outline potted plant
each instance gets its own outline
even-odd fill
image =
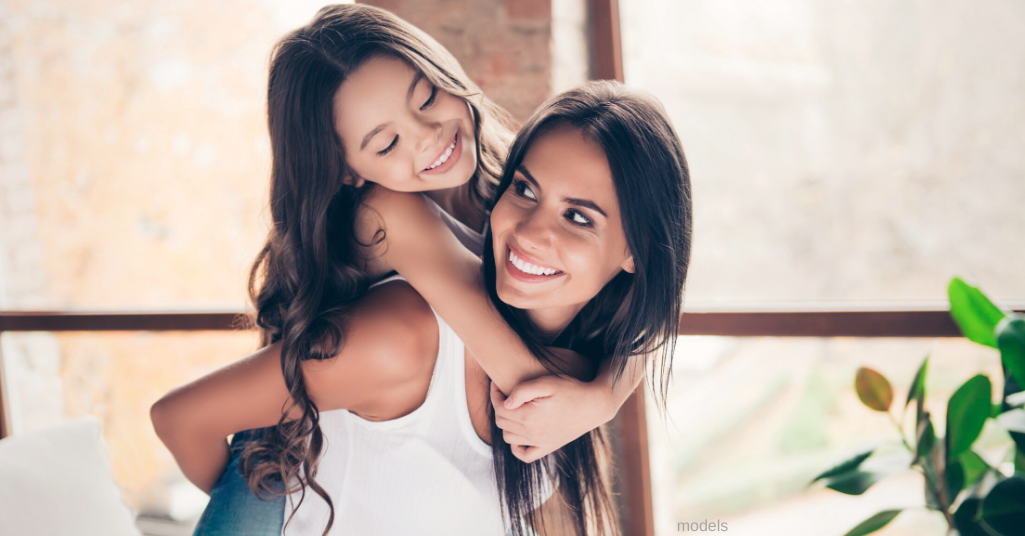
[[[948,400],[944,436],[939,437],[926,405],[926,378],[930,357],[924,359],[911,384],[904,407],[898,409],[900,419],[892,415],[893,391],[889,381],[877,371],[862,366],[856,373],[855,389],[860,400],[871,409],[889,414],[900,436],[898,452],[886,455],[880,445],[863,449],[818,475],[812,482],[823,482],[827,487],[846,494],[859,495],[883,478],[895,472],[912,469],[924,475],[926,508],[942,513],[952,536],[1025,536],[1025,408],[1025,315],[1002,310],[991,302],[981,291],[955,277],[948,287],[952,315],[965,337],[974,342],[999,349],[1002,365],[1003,391],[997,404],[993,404],[992,383],[989,377],[979,374],[965,381]],[[1013,460],[1013,474],[1007,474],[990,464],[972,448],[986,422],[991,419],[1009,433],[1013,443],[1005,459]],[[900,509],[881,511],[850,530],[845,536],[861,536],[880,530],[901,513]],[[905,430],[903,416],[913,405],[915,430]]]

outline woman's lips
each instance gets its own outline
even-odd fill
[[[505,262],[506,270],[513,278],[524,282],[535,283],[551,281],[566,275],[564,271],[557,271],[553,274],[549,275],[533,274],[520,269],[513,262],[513,253],[515,250],[515,256],[519,258],[523,262],[529,262],[524,259],[524,255],[510,246],[506,247],[507,252]],[[538,266],[542,268],[554,269],[546,266]]]
[[[445,173],[454,167],[461,157],[463,145],[463,140],[458,129],[453,139],[454,147],[446,161],[434,168],[421,171],[421,174],[436,175]],[[434,161],[439,160],[447,151],[451,144],[445,147],[437,156]]]

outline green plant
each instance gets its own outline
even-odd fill
[[[1025,315],[1000,310],[981,291],[954,277],[948,288],[952,316],[968,340],[999,349],[1002,363],[1003,389],[999,404],[992,404],[992,383],[987,376],[980,374],[969,379],[954,392],[947,404],[945,437],[938,437],[925,402],[929,355],[924,359],[913,380],[899,420],[892,415],[893,391],[888,380],[881,374],[869,368],[858,368],[855,381],[855,389],[861,401],[871,409],[888,414],[900,434],[901,442],[897,454],[884,454],[878,445],[858,452],[818,475],[812,482],[822,481],[827,487],[846,494],[859,495],[885,476],[910,468],[924,474],[926,507],[944,514],[951,535],[970,536],[1025,536],[1025,408]],[[1014,474],[1007,474],[992,466],[972,448],[989,419],[1008,432],[1013,442],[1006,459],[1013,460]],[[902,510],[887,510],[876,514],[849,531],[845,536],[861,536],[878,531],[900,514]],[[913,405],[915,429],[911,436],[904,431],[903,418]]]

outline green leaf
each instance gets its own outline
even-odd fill
[[[979,374],[970,379],[957,389],[948,402],[946,428],[947,459],[954,459],[969,448],[978,437],[991,410],[992,386],[989,379],[985,375]]]
[[[867,519],[846,533],[844,536],[863,536],[877,531],[884,527],[903,511],[901,508],[894,510],[886,510],[878,513]]]
[[[918,369],[910,387],[905,407],[905,412],[913,401],[916,403],[916,423],[922,420],[924,399],[925,395],[925,383],[930,355],[926,356]]]
[[[918,429],[916,435],[916,447],[914,455],[914,461],[917,461],[928,455],[935,443],[936,437],[935,431],[928,412],[925,411],[923,420],[919,422]]]
[[[1007,536],[1020,536],[1025,525],[1025,478],[1015,475],[996,484],[983,501],[980,517],[989,526],[1000,533]]]
[[[978,518],[978,514],[982,500],[975,497],[969,497],[964,500],[953,515],[956,528],[961,536],[991,536],[979,523]]]
[[[851,455],[815,477],[812,481],[813,482],[823,479],[831,478],[851,471],[857,469],[879,446],[877,444],[859,451]]]
[[[992,405],[992,408],[990,413],[990,417],[996,419],[999,415],[1003,413],[1003,403],[997,403]]]
[[[965,337],[977,343],[997,348],[997,341],[994,333],[997,325],[1006,314],[997,307],[977,288],[969,285],[959,278],[954,277],[948,286],[948,295],[951,307],[951,315],[959,326]]]
[[[1016,381],[1019,386],[1025,386],[1025,316],[1015,314],[1006,316],[996,327],[996,334],[997,346],[1001,353],[1001,358],[1004,366]]]
[[[938,511],[943,511],[939,498],[931,485],[924,485],[924,492],[926,507],[928,509]]]
[[[860,495],[866,491],[877,482],[889,475],[889,473],[873,471],[868,471],[857,470],[826,479],[826,487],[845,494],[852,495]]]
[[[874,410],[882,412],[888,411],[892,403],[893,397],[892,389],[889,382],[883,375],[872,369],[865,367],[861,367],[857,370],[855,382],[855,389],[860,400],[868,407]]]
[[[947,494],[947,504],[953,504],[957,497],[964,487],[965,483],[965,473],[960,461],[954,460],[946,465],[944,476]]]
[[[973,450],[969,449],[960,456],[959,462],[964,472],[964,486],[967,487],[972,485],[990,469],[990,465]]]
[[[828,488],[850,495],[860,495],[881,479],[909,468],[910,464],[910,456],[905,452],[873,457],[866,463],[862,464],[858,468],[846,471],[823,479]]]
[[[1007,430],[1012,432],[1025,433],[1025,410],[1021,409],[1014,409],[1000,414],[996,419],[999,424]]]

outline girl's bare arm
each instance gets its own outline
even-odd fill
[[[493,305],[484,287],[481,275],[481,260],[465,248],[419,194],[401,193],[376,187],[367,197],[357,227],[357,235],[362,243],[372,243],[379,230],[383,232],[383,237],[368,253],[368,257],[400,273],[447,322],[470,350],[491,379],[505,394],[521,382],[548,374],[548,370],[533,356],[518,334],[511,328]],[[586,375],[585,359],[578,356],[572,361],[578,374]],[[574,356],[571,351],[561,355]]]
[[[481,261],[461,245],[445,224],[419,194],[399,193],[377,188],[368,197],[358,225],[358,233],[363,243],[369,243],[379,229],[384,231],[384,239],[367,253],[377,263],[398,271],[438,312],[460,337],[501,392],[512,395],[515,387],[536,378],[543,384],[543,390],[531,389],[525,392],[544,392],[547,404],[534,406],[533,417],[516,430],[525,436],[543,442],[543,449],[513,451],[521,459],[547,454],[613,417],[643,376],[643,367],[629,367],[626,374],[617,382],[613,382],[614,373],[606,368],[600,368],[594,382],[584,383],[549,376],[549,371],[534,357],[520,338],[493,306],[481,280]],[[582,356],[566,350],[558,350],[571,376],[589,378],[595,374]],[[516,398],[523,404],[525,397],[520,395]]]

